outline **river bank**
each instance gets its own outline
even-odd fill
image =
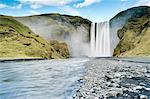
[[[73,98],[78,99],[121,99],[149,99],[150,97],[150,64],[146,63],[135,62],[131,62],[119,60],[103,59],[94,59],[89,62],[85,64],[86,72],[85,76],[80,79],[81,80],[85,81],[84,85],[80,87],[80,88],[73,97]]]
[[[47,60],[43,58],[0,58],[0,62],[11,62],[16,61],[14,62],[24,61],[28,61],[41,60]]]

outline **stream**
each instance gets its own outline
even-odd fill
[[[72,99],[72,97],[75,92],[79,87],[82,84],[77,81],[79,80],[81,76],[83,76],[85,72],[83,64],[84,65],[90,59],[86,58],[71,58],[73,59],[55,60],[42,60],[30,61],[14,62],[16,61],[10,62],[0,62],[0,99]]]

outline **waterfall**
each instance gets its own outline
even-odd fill
[[[110,39],[109,22],[103,22],[99,23],[92,23],[91,25],[90,42],[91,52],[90,57],[110,57],[112,56],[111,53],[110,45],[111,47],[110,42],[111,40]]]

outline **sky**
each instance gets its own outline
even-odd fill
[[[129,8],[137,6],[150,6],[150,0],[0,0],[0,13],[1,15],[18,16],[25,16],[42,14],[49,13],[57,13],[71,15],[76,16],[80,16],[84,18],[86,18],[94,22],[98,22],[107,21],[111,19],[113,17],[118,13]]]

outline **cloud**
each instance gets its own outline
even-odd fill
[[[34,10],[30,10],[29,12],[34,15],[36,15],[40,14],[40,13]]]
[[[63,6],[68,4],[72,2],[74,2],[74,0],[17,0],[19,1],[23,4],[29,4],[31,8],[35,9],[38,8],[42,7],[43,6]],[[79,0],[75,0],[77,1]]]
[[[19,4],[15,6],[11,6],[3,4],[0,4],[0,9],[4,8],[15,9],[21,9],[23,5],[21,4]]]
[[[120,0],[123,2],[127,1],[129,0]]]
[[[42,7],[42,5],[31,5],[29,6],[33,9],[37,9]]]
[[[100,0],[83,0],[83,2],[79,3],[76,2],[82,1],[80,0],[18,0],[20,3],[25,4],[29,4],[32,9],[35,9],[40,8],[44,6],[65,6],[71,3],[77,3],[75,6],[75,7],[79,8],[83,7],[88,6],[95,3],[102,1]]]
[[[65,6],[61,7],[57,7],[65,13],[67,13],[72,15],[79,16],[80,15],[79,11],[78,11],[75,9],[68,6]],[[41,13],[35,10],[30,10],[28,15],[27,13],[25,16],[33,15],[37,15],[41,14]]]
[[[90,5],[96,3],[100,2],[102,0],[84,0],[84,2],[77,4],[76,7],[79,8],[85,7]]]
[[[79,16],[80,15],[79,11],[78,11],[75,9],[68,6],[65,6],[60,8],[65,12],[70,14],[73,15]]]
[[[8,8],[15,9],[21,9],[23,5],[24,4],[19,4],[16,6],[7,6]]]
[[[150,6],[150,0],[138,0],[134,6],[133,4],[133,7],[138,6]]]
[[[4,4],[0,4],[0,9],[3,8],[9,7],[8,6]]]
[[[23,5],[22,4],[18,4],[15,8],[17,9],[21,9]]]

